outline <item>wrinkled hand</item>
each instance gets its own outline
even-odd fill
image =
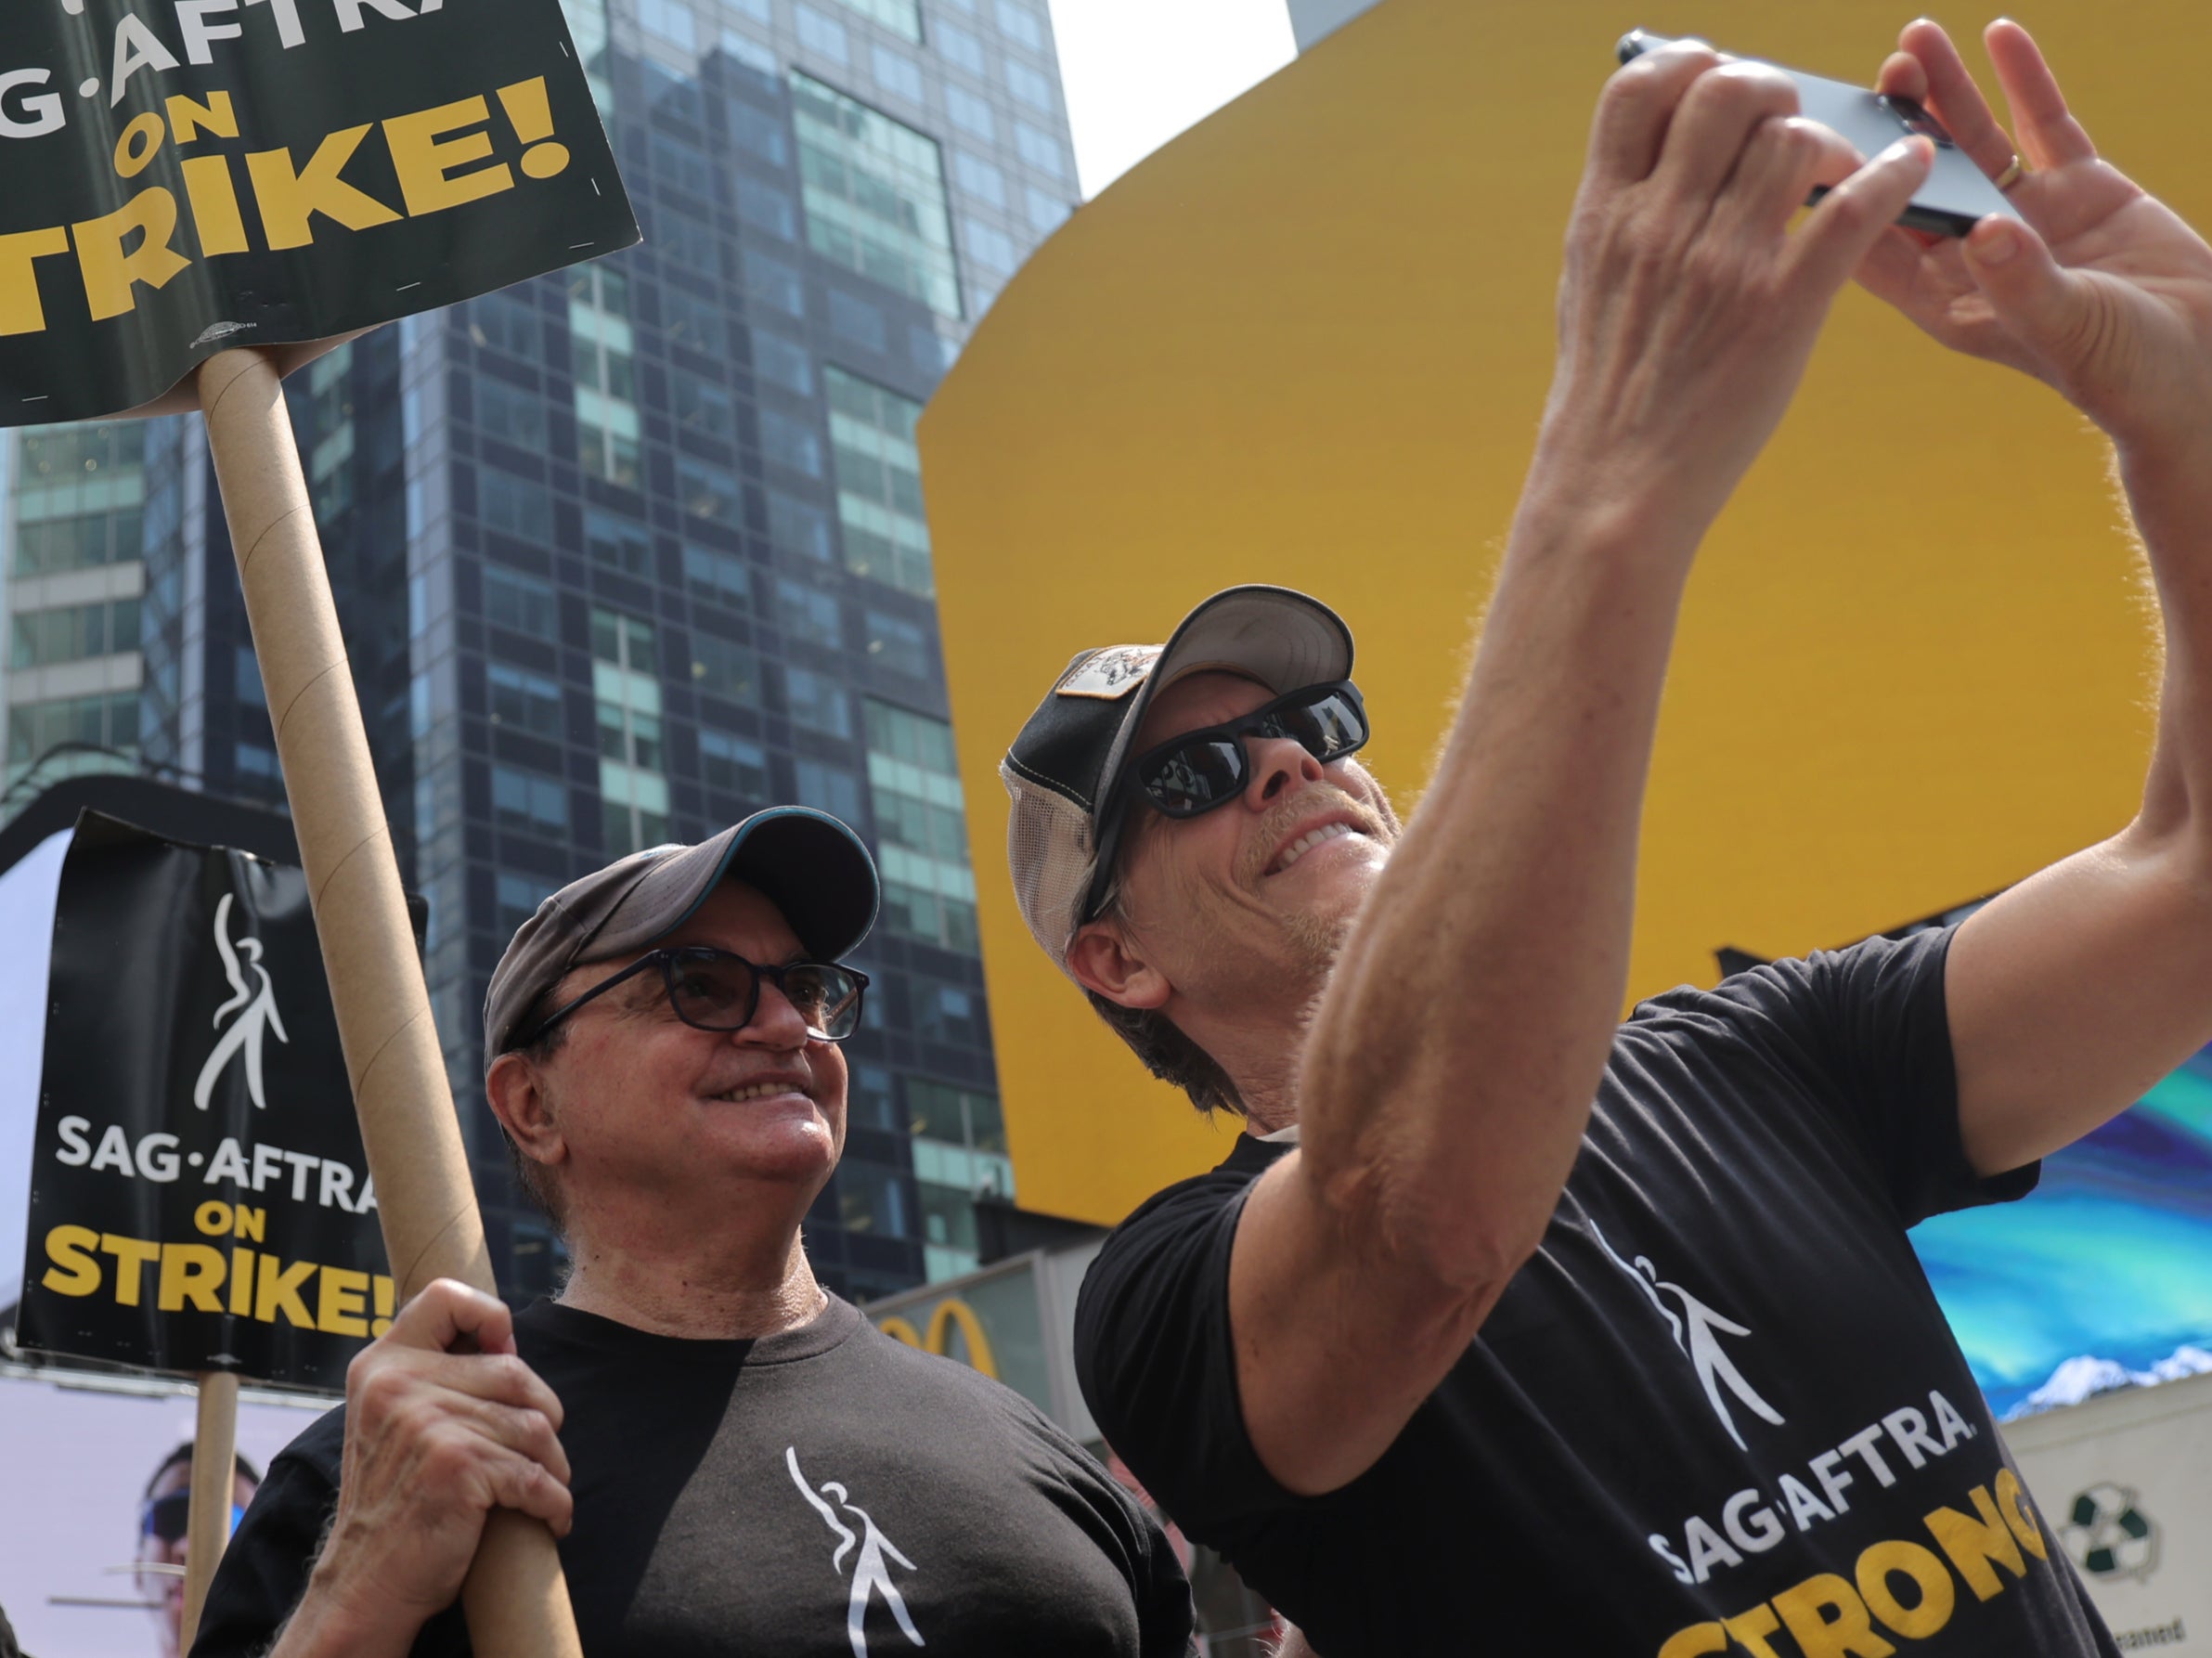
[[[1640,58],[1612,76],[1599,100],[1586,168],[1571,220],[1559,303],[1559,359],[1533,482],[1558,498],[1667,511],[1693,546],[1784,413],[1832,300],[1925,176],[1933,151],[1925,138],[1906,139],[1863,167],[1850,146],[1830,130],[1800,118],[1794,84],[1771,66],[1724,60],[1699,42],[1678,42]],[[1790,227],[1814,184],[1834,187],[1794,231]]]
[[[2124,447],[2170,450],[2212,434],[2212,249],[2180,217],[2097,155],[2036,44],[2018,23],[1999,19],[1984,32],[2029,170],[2008,193],[2033,232],[1992,214],[1966,239],[1927,239],[1896,229],[1877,241],[1858,273],[1861,282],[1938,340],[1960,351],[2020,369],[2052,385]],[[1881,72],[1878,89],[1925,102],[1972,160],[1993,178],[2001,175],[2015,149],[1942,28],[1924,19],[1908,25]]]
[[[358,1626],[407,1634],[457,1598],[492,1508],[511,1507],[543,1519],[559,1536],[571,1528],[570,1467],[557,1437],[563,1408],[551,1390],[516,1355],[509,1310],[497,1300],[452,1280],[440,1279],[411,1300],[386,1334],[355,1358],[348,1370],[346,1433],[338,1508],[312,1584]],[[450,1351],[472,1339],[476,1352]]]

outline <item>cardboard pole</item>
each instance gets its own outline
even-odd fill
[[[228,1371],[200,1374],[189,1495],[186,1577],[179,1650],[188,1652],[196,1634],[206,1594],[229,1537],[235,1489],[234,1475],[239,1378]]]
[[[397,1294],[402,1302],[437,1276],[450,1276],[490,1293],[496,1290],[446,1075],[280,380],[270,361],[257,351],[233,350],[212,357],[199,371],[200,398],[234,548]],[[473,1648],[486,1658],[582,1658],[553,1537],[540,1521],[498,1509],[488,1522],[462,1596]]]

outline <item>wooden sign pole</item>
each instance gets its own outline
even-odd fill
[[[397,1294],[402,1302],[437,1276],[452,1277],[490,1293],[496,1290],[447,1079],[280,379],[273,363],[258,351],[232,350],[214,356],[199,369],[200,398],[231,536]],[[489,1522],[462,1596],[473,1648],[486,1658],[582,1658],[552,1535],[536,1519],[499,1509]]]
[[[179,1652],[190,1652],[209,1587],[230,1535],[235,1489],[236,1432],[239,1378],[228,1372],[205,1372],[200,1376],[189,1493],[186,1580]]]

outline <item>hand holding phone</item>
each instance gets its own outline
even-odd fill
[[[2019,221],[2020,214],[1989,177],[1957,146],[1947,132],[1921,105],[1901,97],[1885,97],[1863,88],[1772,64],[1797,85],[1802,115],[1838,133],[1867,157],[1876,156],[1898,139],[1916,134],[1929,138],[1935,147],[1934,162],[1928,177],[1897,222],[1908,228],[1951,237],[1963,237],[1983,218],[1995,213]],[[1621,39],[1616,54],[1623,64],[1670,43],[1666,38],[1636,29]],[[1826,195],[1825,187],[1814,188],[1807,205]]]

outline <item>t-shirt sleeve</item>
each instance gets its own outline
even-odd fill
[[[343,1441],[342,1414],[334,1412],[313,1426],[274,1460],[226,1548],[210,1587],[189,1658],[263,1658],[301,1600],[336,1497],[336,1447]]]
[[[1162,1193],[1116,1231],[1087,1275],[1078,1303],[1075,1341],[1078,1380],[1103,1435],[1164,1509],[1193,1537],[1213,1543],[1226,1525],[1295,1501],[1266,1471],[1251,1445],[1242,1418],[1229,1316],[1228,1267],[1250,1174],[1218,1172]]]
[[[1798,1078],[1813,1099],[1864,1149],[1893,1208],[1908,1227],[1934,1214],[2022,1197],[2036,1186],[2040,1165],[2033,1164],[1987,1179],[1977,1174],[1966,1157],[1960,1133],[1956,1076],[1945,988],[1945,965],[1955,928],[1940,928],[1896,939],[1875,938],[1843,950],[1766,965],[1724,981],[1714,994],[1747,1039]]]

